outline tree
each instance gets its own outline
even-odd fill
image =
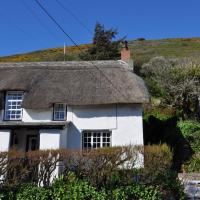
[[[199,100],[200,94],[200,62],[193,60],[189,59],[175,60],[166,59],[162,57],[155,57],[149,61],[149,63],[142,65],[142,73],[146,80],[152,94],[158,96],[162,98],[162,103],[166,105],[166,104],[177,108],[181,111],[183,119],[194,118],[200,121],[200,104]]]
[[[99,23],[97,23],[95,27],[95,31],[93,39],[93,43],[91,47],[83,53],[80,54],[81,59],[86,60],[105,60],[118,59],[120,55],[119,49],[122,42],[123,42],[124,39],[125,38],[114,41],[112,40],[116,37],[117,33],[117,30],[112,28],[108,30],[105,30],[104,26]]]

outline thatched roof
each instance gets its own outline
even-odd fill
[[[68,105],[94,105],[105,104],[128,103],[147,103],[149,99],[148,93],[145,85],[142,79],[130,71],[126,69],[128,67],[123,62],[117,61],[95,61],[91,62],[83,61],[73,61],[69,62],[37,62],[27,63],[0,63],[0,93],[9,90],[18,90],[26,92],[24,97],[23,104],[23,108],[35,109],[51,107],[53,103],[65,103]],[[1,97],[1,103],[3,100]]]

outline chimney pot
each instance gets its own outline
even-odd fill
[[[123,49],[122,47],[121,54],[121,60],[125,61],[125,62],[131,59],[131,52],[129,48],[124,47]]]
[[[124,41],[124,45],[121,51],[121,60],[127,63],[129,66],[132,72],[133,71],[134,71],[133,59],[132,61],[131,56],[131,52],[128,46],[128,42],[126,41]]]

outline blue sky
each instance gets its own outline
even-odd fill
[[[196,37],[200,36],[200,0],[59,0],[64,6],[72,12],[73,12],[92,32],[97,21],[105,25],[106,28],[117,28],[119,38],[125,36],[129,39],[135,39],[141,37],[148,39],[168,38],[179,37]],[[73,45],[56,26],[43,12],[33,0],[0,0],[0,56],[15,54],[37,50],[54,47],[62,47],[64,42],[68,45]],[[54,0],[40,0],[40,1],[62,26],[65,30],[76,42],[78,44],[91,43],[93,34],[89,32],[85,29],[68,13]]]

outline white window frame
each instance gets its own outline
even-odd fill
[[[7,91],[6,94],[5,103],[4,120],[13,121],[18,121],[22,120],[23,112],[23,110],[21,106],[22,104],[24,93],[23,91]],[[21,97],[20,99],[16,98],[18,99],[11,98],[10,100],[9,96],[14,95],[18,95],[18,93]],[[16,117],[18,116],[20,115],[20,117]],[[11,112],[8,114],[6,113]]]
[[[67,108],[66,104],[59,103],[55,103],[53,109],[53,120],[56,121],[66,121],[67,117]],[[64,112],[64,118],[56,118],[57,114],[55,113],[58,112],[59,113]],[[60,111],[56,110],[56,106],[60,106],[61,104],[64,108],[64,111]]]
[[[112,132],[109,130],[86,130],[82,131],[82,148],[83,150],[94,149],[107,147],[111,147],[112,145]],[[89,137],[85,137],[85,134],[91,134],[90,138]],[[90,148],[88,140],[89,138],[91,142],[91,146]],[[96,134],[100,134],[100,137],[94,136]],[[108,136],[104,137],[104,134],[109,134],[109,137]],[[109,138],[109,142],[106,140],[104,143],[104,139],[107,139]],[[97,138],[100,138],[100,140],[98,141],[97,142]],[[99,143],[99,147],[97,144]],[[85,148],[85,144],[87,144],[86,146]],[[84,140],[87,139],[87,141]]]

